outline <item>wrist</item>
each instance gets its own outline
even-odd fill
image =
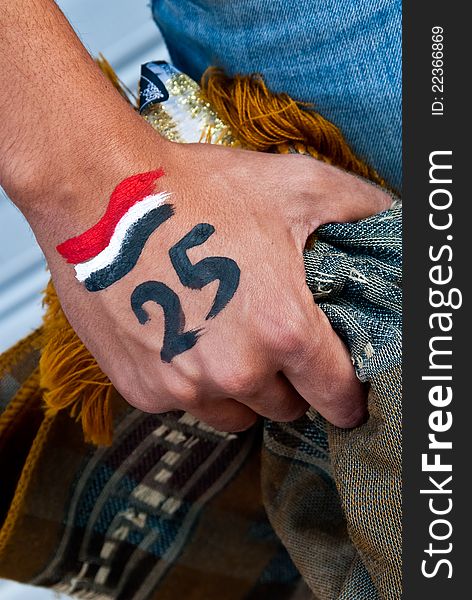
[[[15,169],[17,176],[13,176],[11,185],[5,189],[29,222],[42,247],[54,246],[68,236],[77,234],[82,228],[99,219],[115,186],[130,175],[155,169],[162,166],[169,143],[154,132],[149,125],[130,109],[123,121],[127,125],[117,126],[116,115],[102,116],[100,122],[90,123],[89,132],[93,131],[93,136],[78,135],[68,139],[66,145],[54,144],[52,151],[29,161],[26,169],[20,174]]]

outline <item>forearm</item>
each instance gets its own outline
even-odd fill
[[[110,178],[110,183],[115,182],[130,174],[135,163],[141,163],[147,145],[156,165],[156,143],[162,143],[160,138],[127,104],[106,79],[82,45],[53,0],[0,0],[0,182],[20,209],[29,219],[42,221],[59,202],[59,208],[67,213],[76,210],[88,182]],[[84,189],[80,190],[76,182],[83,182]]]

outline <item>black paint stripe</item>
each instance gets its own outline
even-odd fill
[[[207,223],[199,223],[194,228],[168,251],[175,270],[182,284],[192,289],[201,289],[215,280],[219,280],[219,287],[212,306],[205,319],[214,318],[229,302],[238,288],[240,277],[240,269],[234,260],[224,257],[208,257],[195,264],[191,263],[186,253],[188,249],[203,244],[215,232],[215,228]]]
[[[115,260],[108,266],[92,273],[84,282],[86,289],[91,292],[103,290],[119,280],[132,270],[136,264],[147,241],[151,234],[163,223],[173,215],[174,211],[172,205],[168,204],[164,204],[150,211],[130,228]]]
[[[163,308],[165,329],[161,356],[162,361],[169,363],[176,355],[180,354],[193,347],[196,343],[201,332],[201,329],[184,332],[185,322],[185,316],[179,298],[176,293],[162,282],[152,281],[147,281],[136,287],[131,296],[131,307],[139,322],[143,325],[149,321],[149,316],[143,306],[146,302],[151,301],[159,305]]]

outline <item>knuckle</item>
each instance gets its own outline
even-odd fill
[[[132,385],[129,378],[121,377],[113,380],[113,385],[116,390],[128,403],[137,408],[136,403],[139,402],[139,398],[140,396],[137,389],[135,385]]]
[[[170,391],[170,395],[172,396],[174,403],[177,407],[192,412],[192,410],[199,410],[202,405],[202,397],[197,387],[193,382],[185,380],[175,380],[172,384]]]
[[[366,410],[361,409],[352,412],[346,415],[338,415],[329,420],[337,427],[344,429],[352,429],[361,425],[365,423],[368,416]]]
[[[255,416],[254,418],[242,420],[232,421],[228,423],[221,429],[224,431],[232,433],[236,433],[240,432],[245,431],[254,425],[257,419]]]
[[[287,406],[282,408],[277,416],[277,421],[284,422],[289,422],[294,421],[304,416],[308,409],[308,405],[305,403],[300,404],[291,404]]]
[[[163,407],[162,403],[160,403],[157,394],[155,397],[151,394],[143,391],[131,386],[122,387],[116,389],[130,406],[143,412],[150,413],[158,413],[163,412],[168,409]]]
[[[217,430],[225,432],[234,433],[241,432],[246,430],[253,426],[257,420],[257,416],[254,414],[248,414],[247,416],[229,417],[220,416],[219,418],[212,420],[209,424],[213,426]]]
[[[120,382],[114,382],[114,387],[127,403],[133,407],[147,413],[153,413],[155,414],[165,412],[174,408],[169,402],[169,393],[158,385],[147,386],[142,382],[138,383],[136,377],[131,376],[127,378],[122,378]]]
[[[283,328],[278,332],[276,344],[278,350],[285,354],[295,354],[301,351],[304,345],[306,334],[306,327],[300,319],[287,320],[284,324]]]
[[[260,382],[260,375],[253,368],[249,367],[239,369],[234,367],[221,372],[218,377],[218,385],[230,398],[252,397],[259,391],[261,383]]]
[[[128,404],[134,408],[142,411],[148,413],[157,413],[162,411],[159,408],[159,404],[150,397],[142,393],[135,389],[133,390],[124,390],[120,388],[118,391]]]
[[[393,201],[394,203],[394,198],[388,193],[383,190],[380,190],[379,206],[379,210],[382,211],[387,210],[392,207]]]

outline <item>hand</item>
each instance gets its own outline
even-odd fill
[[[181,408],[221,430],[240,430],[252,425],[258,414],[282,422],[300,417],[310,404],[335,425],[349,428],[362,422],[366,414],[365,391],[355,375],[349,353],[314,300],[306,284],[302,253],[308,235],[324,222],[355,220],[387,208],[390,198],[377,188],[339,170],[313,159],[297,156],[268,155],[204,145],[178,145],[165,142],[158,151],[165,174],[154,181],[155,193],[171,193],[164,203],[174,208],[150,235],[134,267],[104,289],[89,292],[74,276],[74,267],[66,263],[49,241],[43,244],[61,302],[72,325],[117,389],[133,406],[152,413]],[[105,211],[111,190],[118,180],[99,187],[108,189],[90,215],[82,214],[70,228],[76,236],[92,226]],[[212,256],[223,260],[223,269],[200,279],[191,266]],[[150,170],[145,160],[134,169],[135,173]],[[186,320],[179,334],[175,325],[182,313]],[[187,239],[186,250],[179,250],[178,241]],[[206,319],[213,305],[215,314]]]
[[[266,155],[202,145],[176,145],[162,140],[125,102],[97,68],[53,0],[0,2],[0,121],[0,183],[27,218],[47,258],[58,294],[69,320],[111,381],[130,403],[144,410],[158,412],[176,408],[184,409],[220,429],[243,429],[253,423],[258,413],[276,420],[294,420],[311,404],[336,425],[350,427],[363,421],[366,409],[364,389],[357,380],[347,351],[315,304],[305,282],[302,252],[307,236],[324,222],[360,219],[388,207],[389,197],[373,186],[325,164],[304,157]],[[136,264],[103,290],[90,292],[75,277],[75,270],[56,250],[56,245],[89,229],[102,218],[114,186],[129,176],[162,166],[167,174],[156,181],[156,191],[170,191],[174,215],[162,215],[163,223],[150,235]],[[217,277],[224,265],[226,287],[220,291]],[[156,299],[166,305],[167,328],[164,324],[163,309]],[[191,267],[212,256],[214,260]]]

